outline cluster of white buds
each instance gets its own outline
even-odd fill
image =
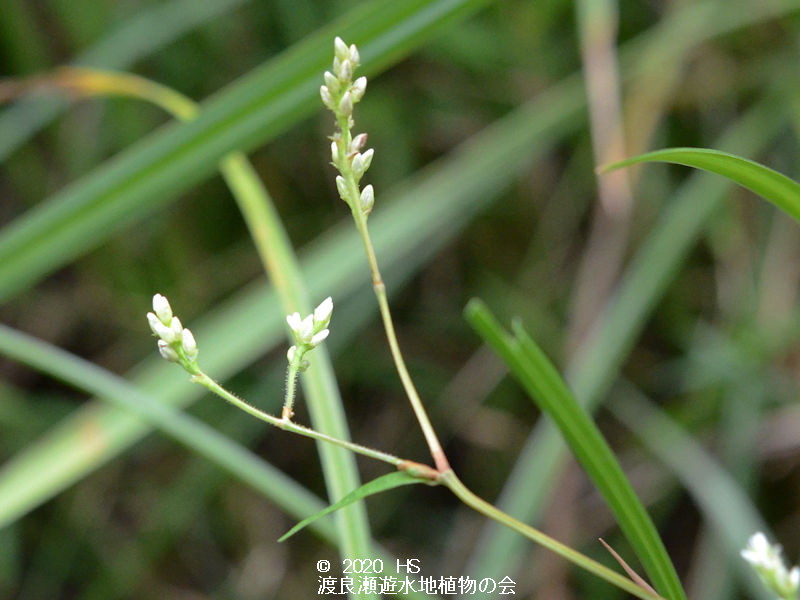
[[[299,368],[303,368],[307,366],[303,360],[304,354],[315,347],[327,338],[329,334],[329,327],[333,306],[332,298],[327,296],[311,314],[302,319],[298,312],[288,315],[286,319],[294,337],[296,344],[290,347],[287,353],[289,363]]]
[[[741,555],[756,571],[766,588],[774,592],[783,600],[797,600],[800,589],[800,567],[795,566],[788,571],[781,555],[781,547],[777,545],[771,545],[763,533],[759,532],[750,537],[747,548],[741,551]]]
[[[349,117],[352,113],[354,105],[362,98],[366,89],[367,81],[365,77],[360,77],[353,81],[353,74],[360,64],[359,53],[355,45],[347,46],[341,38],[336,37],[334,43],[333,73],[326,71],[324,75],[325,84],[321,87],[320,92],[323,103],[331,110],[338,115]]]
[[[198,354],[198,348],[194,337],[191,331],[183,327],[178,317],[174,316],[170,304],[166,297],[160,294],[155,294],[152,299],[153,311],[146,314],[151,329],[158,339],[158,348],[162,357],[168,361],[177,363],[190,373],[195,374],[200,371],[196,361]]]
[[[359,192],[359,182],[370,166],[374,153],[374,149],[368,149],[362,152],[366,144],[368,134],[362,133],[349,139],[351,129],[353,125],[352,115],[354,106],[363,96],[366,89],[367,81],[365,77],[359,77],[353,81],[353,74],[359,65],[359,53],[355,45],[348,46],[341,38],[336,37],[334,43],[333,72],[326,71],[324,75],[325,84],[321,86],[320,93],[323,103],[335,114],[340,130],[332,136],[331,155],[333,164],[342,174],[336,178],[337,188],[342,199],[350,205],[353,198],[358,197],[357,208],[366,215],[370,213],[374,204],[374,190],[370,184]],[[352,183],[348,183],[347,175],[352,175]],[[348,187],[354,185],[353,190]]]

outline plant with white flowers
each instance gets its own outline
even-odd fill
[[[295,345],[290,346],[287,352],[287,357],[289,364],[287,375],[286,392],[282,416],[283,420],[290,420],[293,415],[293,409],[295,394],[295,383],[297,374],[308,368],[308,361],[304,360],[304,355],[327,338],[329,334],[329,325],[333,308],[333,303],[331,297],[326,297],[311,314],[302,319],[298,312],[288,315],[286,319],[295,341]]]
[[[756,572],[766,588],[776,593],[781,600],[797,600],[800,589],[800,567],[795,566],[788,570],[783,559],[780,545],[771,545],[763,533],[759,532],[750,537],[747,548],[741,551],[741,555],[752,567]]]
[[[158,338],[158,348],[160,353],[166,360],[180,364],[185,370],[192,374],[200,373],[197,363],[198,349],[194,336],[190,330],[183,327],[178,317],[174,316],[169,302],[166,297],[160,294],[155,294],[152,301],[153,311],[146,314],[152,331]]]
[[[349,206],[366,252],[372,283],[395,367],[427,443],[435,466],[419,463],[331,436],[294,422],[294,406],[297,375],[309,366],[306,355],[328,337],[333,304],[330,296],[322,301],[311,314],[303,316],[297,311],[286,317],[293,342],[287,352],[286,392],[281,417],[271,415],[249,404],[224,388],[201,370],[197,362],[197,345],[190,331],[183,328],[165,298],[158,293],[153,300],[154,313],[148,313],[148,320],[159,341],[159,350],[165,359],[179,364],[192,375],[192,381],[199,383],[237,407],[269,424],[307,437],[332,443],[358,453],[393,465],[400,473],[390,473],[353,491],[331,507],[304,521],[292,530],[290,534],[311,520],[364,496],[411,482],[446,486],[466,505],[546,547],[642,600],[664,600],[652,588],[640,582],[641,578],[631,580],[549,537],[545,534],[511,517],[477,496],[460,481],[452,469],[408,371],[395,332],[384,284],[367,224],[368,217],[374,206],[375,195],[372,185],[361,186],[361,180],[371,164],[374,154],[372,149],[365,149],[367,133],[352,135],[354,106],[364,97],[367,81],[364,77],[353,78],[361,60],[358,49],[336,37],[332,70],[324,73],[320,94],[324,104],[335,116],[336,128],[331,138],[331,162],[337,170],[336,186],[340,196]]]
[[[301,370],[308,366],[303,360],[304,355],[327,338],[329,334],[328,328],[333,308],[333,303],[331,297],[327,297],[312,313],[304,318],[297,312],[287,316],[286,320],[293,334],[296,344],[291,346],[286,354],[290,363],[296,364]]]

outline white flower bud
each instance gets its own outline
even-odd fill
[[[190,361],[194,361],[197,357],[198,353],[198,349],[195,338],[189,329],[183,329],[182,336],[182,347],[186,356]]]
[[[359,52],[355,44],[351,44],[349,47],[349,59],[355,68],[357,66],[360,64],[360,57]]]
[[[314,325],[313,314],[307,316],[303,319],[297,332],[298,341],[300,341],[303,343],[308,343],[311,339],[314,334]]]
[[[341,61],[336,72],[336,76],[337,75],[340,82],[348,82],[352,79],[353,71],[353,65],[349,59],[344,59],[346,60]]]
[[[361,155],[363,163],[363,171],[366,172],[369,168],[371,164],[374,154],[374,149],[369,149]]]
[[[363,157],[360,153],[356,153],[353,157],[351,162],[351,166],[355,179],[358,180],[362,177],[365,171]]]
[[[170,344],[163,340],[158,340],[158,346],[159,352],[164,359],[170,362],[179,362],[179,357],[177,353]]]
[[[183,327],[179,318],[174,316],[170,323],[170,328],[174,335],[174,340],[180,340],[182,336],[183,332]]]
[[[322,101],[325,106],[331,110],[334,110],[336,105],[333,97],[330,91],[327,86],[324,85],[320,87],[320,94]]]
[[[336,58],[339,58],[339,60],[344,60],[350,57],[349,49],[345,43],[341,38],[337,36],[334,41],[334,53]]]
[[[341,88],[340,82],[334,74],[328,71],[325,71],[323,77],[326,85],[328,89],[331,93],[337,93]]]
[[[350,92],[348,90],[342,97],[339,103],[338,107],[338,111],[343,115],[348,117],[352,114],[353,110],[353,100]]]
[[[358,152],[365,146],[368,137],[366,133],[361,133],[353,138],[350,143],[349,150],[351,152]]]
[[[314,335],[310,340],[310,345],[313,347],[317,345],[323,341],[328,337],[329,333],[329,329],[324,329]]]
[[[374,191],[373,186],[369,183],[362,191],[360,197],[360,201],[361,209],[367,216],[371,211],[374,204]]]
[[[160,321],[160,320],[154,313],[150,312],[146,314],[151,329],[156,336],[167,343],[173,343],[177,338],[175,332],[169,327]]]
[[[173,316],[171,307],[166,297],[160,294],[154,294],[152,301],[153,311],[160,321],[168,326]]]
[[[298,332],[301,326],[302,320],[299,313],[297,312],[287,316],[286,319],[287,323],[292,331]]]
[[[350,88],[349,93],[351,94],[353,103],[356,103],[361,100],[364,95],[367,85],[367,81],[366,77],[361,76],[355,81]]]
[[[331,155],[332,161],[335,165],[338,162],[338,158],[339,154],[338,149],[338,145],[336,141],[332,141],[334,142],[331,142]]]
[[[293,346],[290,346],[287,352],[287,359],[289,363],[293,363],[294,361],[297,350],[297,346],[291,345]]]
[[[336,177],[336,181],[337,189],[341,197],[346,203],[348,198],[348,192],[347,185],[346,181],[343,176],[339,175]]]
[[[333,308],[333,302],[331,297],[329,296],[319,304],[314,311],[313,318],[316,328],[325,327],[329,324]]]

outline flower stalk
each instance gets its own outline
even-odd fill
[[[295,423],[285,416],[277,417],[259,409],[227,390],[202,370],[197,361],[199,352],[196,341],[190,330],[183,328],[178,317],[174,316],[167,298],[157,293],[153,298],[153,311],[146,315],[153,332],[158,338],[159,352],[164,359],[178,364],[191,375],[191,380],[203,386],[236,407],[266,423],[286,431],[339,446],[356,453],[399,467],[403,460],[393,455],[320,432],[308,427]],[[304,363],[302,356],[328,336],[327,329],[333,305],[331,299],[327,298],[314,313],[305,319],[299,320],[297,313],[287,318],[298,345],[294,353],[295,362],[290,361],[290,374],[294,368],[294,377]],[[294,329],[293,324],[298,324],[298,331]]]
[[[367,141],[367,133],[352,135],[354,105],[363,98],[368,83],[365,77],[352,78],[359,65],[360,56],[355,45],[348,46],[338,36],[334,43],[334,55],[332,72],[326,71],[323,77],[325,82],[319,90],[324,105],[333,112],[337,129],[332,136],[331,152],[332,164],[340,173],[336,178],[337,189],[341,198],[349,206],[358,232],[362,240],[370,269],[373,288],[377,299],[387,339],[395,366],[405,391],[424,436],[437,469],[442,473],[450,469],[449,463],[406,366],[397,338],[384,284],[367,224],[367,219],[374,205],[375,195],[371,185],[360,188],[360,181],[370,166],[375,151],[371,149],[361,152]]]

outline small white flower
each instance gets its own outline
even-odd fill
[[[167,343],[173,343],[177,338],[175,332],[168,326],[161,322],[161,321],[154,313],[150,312],[146,314],[151,329],[156,336]]]
[[[362,99],[366,90],[367,85],[367,81],[366,77],[361,76],[355,81],[350,88],[349,92],[352,97],[352,102],[356,103]]]
[[[179,318],[174,316],[170,323],[170,329],[174,332],[174,337],[176,341],[181,339],[184,329]]]
[[[292,332],[298,347],[306,347],[300,349],[304,352],[322,342],[329,334],[328,328],[333,308],[332,298],[328,297],[316,307],[313,313],[303,318],[296,312],[286,317],[287,322]],[[292,362],[298,350],[293,346],[287,353],[287,358]]]
[[[331,110],[334,110],[336,105],[332,94],[328,87],[323,84],[320,88],[320,95],[324,105]]]
[[[304,343],[309,343],[311,339],[314,334],[314,326],[313,315],[308,315],[303,319],[301,323],[300,328],[297,332],[300,341]]]
[[[350,54],[348,46],[345,43],[340,37],[336,36],[334,42],[334,52],[337,59],[344,60],[350,58]]]
[[[353,98],[350,91],[344,93],[339,103],[338,108],[339,112],[346,116],[350,116],[353,111]]]
[[[336,181],[337,189],[341,198],[346,202],[349,194],[346,181],[343,176],[337,174]]]
[[[163,340],[158,340],[158,346],[159,352],[164,359],[170,362],[179,362],[179,357],[177,353],[170,344]]]
[[[160,294],[154,294],[152,301],[153,311],[160,321],[166,325],[169,324],[173,316],[171,307],[166,297]]]
[[[367,133],[361,133],[353,138],[350,143],[349,150],[351,152],[359,152],[366,144],[368,137]]]
[[[329,334],[329,329],[324,329],[313,335],[310,341],[310,346],[316,346],[327,338]]]
[[[334,74],[326,70],[323,75],[324,80],[327,87],[330,93],[335,93],[339,92],[341,86],[340,82]]]
[[[314,311],[314,319],[315,325],[321,325],[325,328],[330,321],[333,308],[333,302],[331,297],[329,296],[320,303]]]
[[[777,594],[782,598],[795,598],[800,587],[800,570],[797,566],[788,571],[781,555],[781,547],[777,545],[771,545],[763,533],[759,532],[749,538],[747,547],[739,554],[752,565],[766,587]]]
[[[195,338],[189,329],[183,329],[181,344],[184,352],[186,356],[190,361],[194,361],[197,357],[198,353],[198,349]]]
[[[365,214],[369,214],[373,208],[374,202],[374,187],[370,184],[365,186],[361,193],[360,197],[360,201],[361,209]]]
[[[747,547],[740,553],[743,558],[755,566],[767,566],[774,564],[774,556],[773,549],[770,545],[765,535],[761,532],[757,532],[749,539]]]
[[[286,320],[291,330],[296,332],[300,330],[302,320],[299,313],[297,312],[287,316]]]
[[[331,142],[331,155],[332,161],[335,165],[338,161],[339,154],[338,149],[338,145],[336,141],[332,141],[334,142]]]
[[[359,52],[355,44],[351,44],[349,47],[349,58],[351,62],[354,66],[358,66],[360,63],[360,57]]]
[[[349,58],[341,61],[336,72],[340,82],[348,82],[352,79],[353,71],[353,65]]]

